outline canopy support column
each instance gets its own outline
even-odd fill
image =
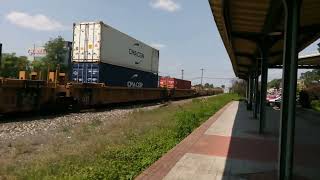
[[[268,71],[268,64],[267,53],[267,49],[264,47],[262,47],[261,52],[261,82],[260,101],[260,114],[259,118],[260,122],[259,127],[259,132],[260,134],[264,133],[265,126],[266,120],[266,97],[267,89]]]
[[[251,74],[249,77],[249,98],[247,106],[247,110],[252,110],[252,106],[253,94],[253,78]]]
[[[259,77],[258,72],[256,72],[254,81],[255,85],[254,90],[255,88],[255,94],[254,98],[255,96],[255,101],[254,114],[254,118],[257,119],[258,117],[258,113],[259,97]]]
[[[248,105],[249,99],[249,86],[250,88],[249,83],[249,77],[246,81],[246,101]]]
[[[297,69],[297,64],[298,54],[297,45],[299,24],[300,14],[300,0],[283,0],[285,11],[285,33],[284,46],[283,69],[283,73],[282,77],[283,81],[282,99],[281,114],[280,124],[279,155],[279,171],[278,178],[281,180],[288,180],[292,179],[293,159],[294,138],[295,124],[296,93]]]

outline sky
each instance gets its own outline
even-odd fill
[[[6,53],[14,52],[20,55],[27,55],[28,49],[33,47],[33,43],[37,46],[41,46],[47,41],[60,35],[67,41],[72,41],[72,27],[74,22],[93,21],[101,21],[123,32],[160,50],[160,75],[170,76],[181,78],[181,70],[184,69],[184,79],[192,80],[193,84],[200,83],[201,71],[200,69],[204,68],[204,82],[213,83],[217,86],[224,84],[230,84],[230,78],[235,78],[232,66],[217,29],[207,0],[134,0],[52,0],[30,0],[26,1],[16,0],[0,0],[0,41],[3,45],[3,51]],[[301,53],[303,54],[317,53],[316,42]],[[280,70],[271,70],[269,73],[269,79],[278,78],[282,75]]]

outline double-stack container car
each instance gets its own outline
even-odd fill
[[[72,77],[73,81],[83,83],[103,83],[108,86],[143,88],[158,88],[159,51],[107,25],[102,22],[85,22],[83,23],[74,24],[73,35],[73,40],[74,38],[72,59],[73,63],[73,70]]]

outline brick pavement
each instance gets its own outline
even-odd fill
[[[239,179],[244,180],[259,179],[275,179],[277,166],[277,153],[278,145],[276,127],[275,125],[268,126],[266,135],[261,135],[257,134],[258,121],[251,118],[251,113],[246,111],[244,103],[232,102],[227,105],[219,111],[174,148],[147,169],[139,176],[135,179],[142,180],[155,180],[159,179],[174,180],[179,179],[184,180],[195,179],[199,180],[203,179],[218,180],[234,180]],[[313,170],[313,165],[317,164],[320,160],[316,153],[320,151],[320,144],[314,144],[310,145],[296,145],[297,153],[304,156],[295,157],[298,165],[295,171],[310,175],[311,179],[317,176],[317,171]],[[295,179],[307,179],[302,177],[296,176]],[[278,122],[272,116],[268,118],[273,118],[274,122]],[[312,151],[315,149],[319,149],[319,151]]]

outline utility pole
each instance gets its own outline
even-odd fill
[[[181,70],[182,76],[182,81],[184,78],[184,69]]]
[[[0,71],[2,67],[2,63],[1,65],[2,61],[2,43],[0,43]]]
[[[201,74],[201,87],[203,84],[203,75],[204,69],[202,69],[204,68],[200,69],[202,73]]]
[[[35,55],[35,50],[36,52],[35,48],[36,50],[36,45],[34,43],[34,45],[33,49],[34,47],[33,52],[33,58],[34,62],[36,58]]]

